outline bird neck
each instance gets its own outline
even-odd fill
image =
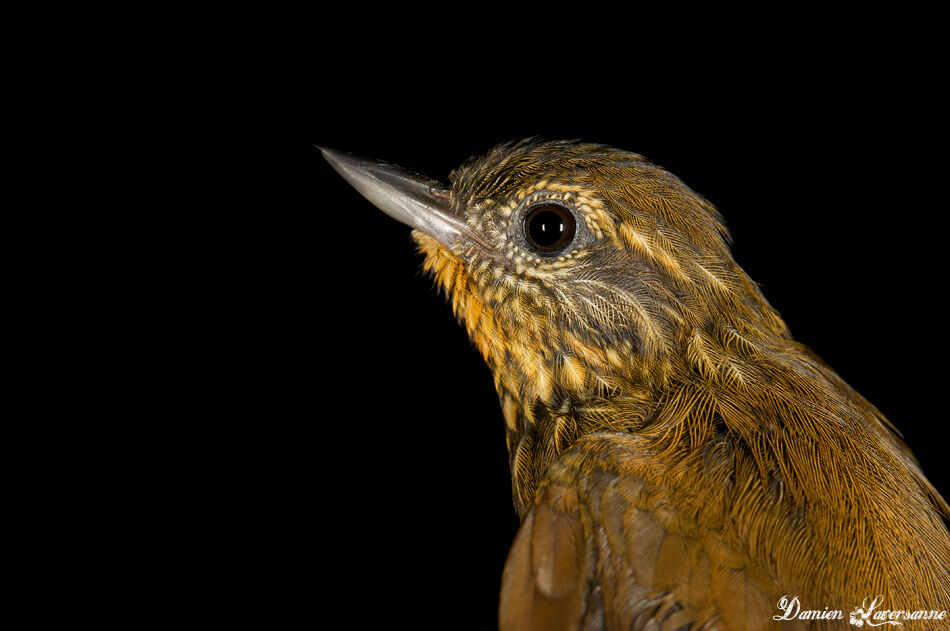
[[[540,389],[536,385],[527,387],[523,375],[525,371],[516,361],[503,366],[492,366],[504,420],[512,481],[512,497],[516,509],[522,517],[532,504],[537,487],[549,465],[583,436],[604,431],[631,433],[644,426],[654,412],[657,395],[652,385],[620,380],[613,376],[604,375],[604,381],[611,383],[611,387],[574,389],[559,382]],[[536,396],[543,390],[545,397]]]
[[[776,375],[795,375],[807,368],[819,382],[826,383],[829,376],[820,374],[809,355],[787,335],[787,330],[716,325],[676,327],[663,354],[646,363],[632,344],[620,340],[610,347],[573,339],[559,347],[572,349],[569,355],[534,345],[529,337],[509,337],[504,353],[485,353],[485,358],[492,370],[503,413],[512,478],[513,501],[520,515],[530,508],[537,486],[550,464],[582,437],[599,432],[650,433],[658,426],[686,428],[697,419],[709,424],[703,415],[713,409],[703,403],[717,399],[741,403],[767,397],[768,379],[761,369],[764,361]],[[799,354],[803,367],[789,364]],[[477,327],[472,337],[478,342],[480,335]],[[666,438],[684,435],[673,431]]]

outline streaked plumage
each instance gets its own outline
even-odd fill
[[[942,519],[950,510],[881,413],[808,349],[795,341],[781,318],[730,255],[728,234],[716,209],[677,178],[635,154],[599,145],[529,140],[501,146],[453,171],[450,190],[438,194],[475,237],[447,243],[418,230],[413,232],[428,269],[448,295],[454,311],[493,372],[507,431],[514,503],[523,521],[505,569],[500,604],[501,629],[765,629],[777,624],[772,618],[781,595],[797,595],[805,607],[847,609],[881,593],[890,608],[950,610],[950,536]],[[577,236],[568,249],[550,255],[533,250],[523,235],[526,211],[549,202],[568,209],[577,219]],[[782,628],[795,629],[800,622],[783,621]],[[841,628],[845,620],[816,625]],[[913,621],[914,628],[930,628],[927,621]]]

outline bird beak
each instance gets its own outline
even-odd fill
[[[396,166],[381,161],[371,160],[334,150],[318,147],[332,167],[348,182],[371,203],[393,218],[438,240],[441,244],[450,249],[461,242],[483,245],[468,226],[450,211],[450,191],[439,183]]]

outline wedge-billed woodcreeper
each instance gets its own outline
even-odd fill
[[[943,520],[950,510],[886,418],[810,350],[793,339],[784,321],[729,253],[729,235],[716,208],[677,178],[634,153],[589,143],[531,139],[503,144],[455,169],[449,187],[386,163],[322,149],[332,166],[372,203],[410,227],[427,269],[450,297],[452,308],[492,371],[507,434],[513,498],[521,523],[503,573],[499,610],[500,629],[687,629],[846,628],[848,609],[880,594],[891,610],[950,610],[950,536]],[[810,616],[779,620],[781,598],[795,596],[806,610],[845,610],[844,618]],[[907,621],[908,628],[939,628],[950,623],[932,619]]]

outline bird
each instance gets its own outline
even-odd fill
[[[410,228],[425,270],[446,295],[454,314],[491,371],[505,430],[511,474],[512,500],[520,522],[502,574],[497,623],[500,630],[691,629],[840,629],[847,623],[885,624],[871,610],[891,612],[910,629],[943,628],[950,605],[950,507],[922,470],[895,426],[814,352],[794,338],[784,320],[731,255],[731,236],[717,207],[670,172],[634,152],[586,141],[527,138],[503,143],[453,169],[448,185],[388,163],[320,147],[329,164],[372,204]]]

